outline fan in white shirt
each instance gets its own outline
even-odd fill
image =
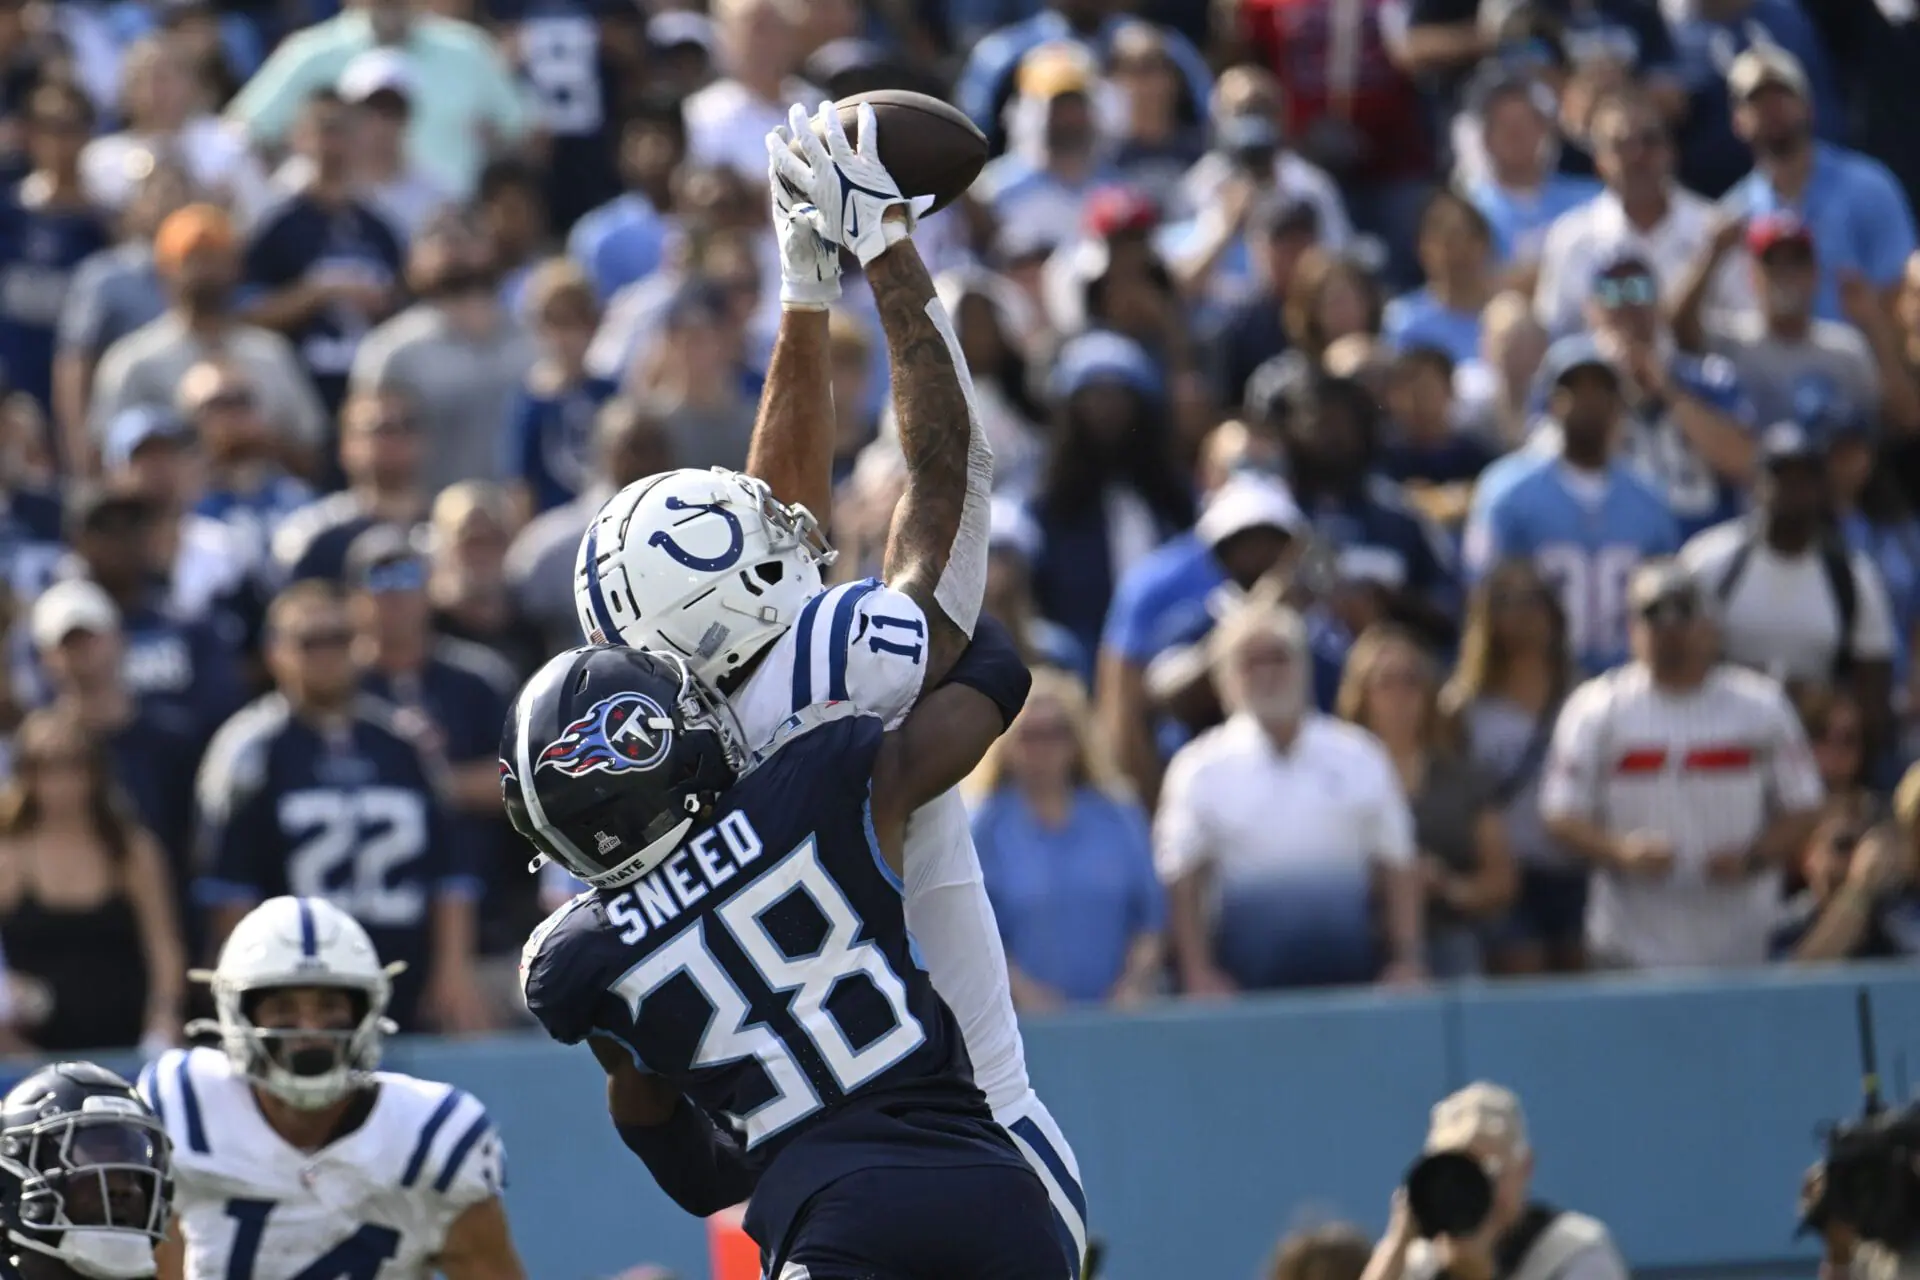
[[[244,138],[201,109],[192,70],[177,49],[154,38],[137,43],[126,57],[122,71],[120,106],[128,128],[90,141],[81,156],[81,174],[87,194],[101,208],[117,212],[125,207],[138,183],[160,158],[180,164],[200,190],[217,195],[244,227],[259,210],[267,197],[266,179],[248,151]]]
[[[1596,166],[1607,188],[1603,194],[1559,217],[1547,231],[1535,294],[1535,315],[1551,336],[1561,336],[1579,327],[1590,283],[1602,262],[1631,252],[1652,266],[1664,298],[1671,302],[1696,261],[1710,243],[1718,223],[1713,204],[1674,182],[1674,145],[1664,119],[1648,100],[1628,92],[1606,97],[1593,109],[1591,135]],[[1723,265],[1707,301],[1709,312],[1744,310],[1752,306],[1752,286],[1741,254]]]
[[[816,105],[826,97],[821,91],[791,75],[799,61],[798,20],[805,8],[791,0],[716,0],[713,16],[722,63],[728,75],[688,97],[684,104],[689,159],[697,165],[725,165],[756,183],[764,181],[767,158],[765,138],[770,131],[785,124],[790,104]]]

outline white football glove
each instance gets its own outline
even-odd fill
[[[779,248],[782,270],[781,300],[784,307],[823,311],[841,297],[841,256],[839,248],[820,233],[821,220],[813,199],[814,173],[809,164],[793,154],[790,147],[796,125],[800,135],[817,146],[824,161],[826,152],[813,137],[803,108],[793,107],[789,125],[778,127],[767,135],[773,224]],[[837,195],[837,179],[832,188]]]
[[[819,228],[824,237],[853,252],[864,266],[911,233],[915,219],[914,207],[879,159],[877,119],[870,104],[858,107],[860,142],[857,149],[848,141],[832,102],[822,103],[818,114],[825,140],[823,167],[819,141],[806,129],[802,140],[816,179],[813,190],[820,219]],[[908,214],[904,222],[886,222],[882,215],[898,206]],[[835,176],[834,187],[822,191],[825,169]]]

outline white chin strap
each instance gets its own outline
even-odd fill
[[[137,1280],[156,1274],[153,1239],[144,1232],[122,1229],[91,1227],[69,1227],[63,1231],[60,1245],[52,1254],[76,1272],[96,1280]]]

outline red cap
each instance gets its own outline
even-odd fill
[[[1759,216],[1751,221],[1747,227],[1746,238],[1748,249],[1756,257],[1762,256],[1774,248],[1783,244],[1794,244],[1802,246],[1810,253],[1814,250],[1814,243],[1809,229],[1799,217],[1789,212],[1776,212]]]
[[[1088,197],[1083,216],[1084,226],[1088,234],[1103,239],[1127,232],[1150,232],[1160,223],[1159,211],[1153,201],[1142,193],[1127,187],[1113,186],[1095,191]]]

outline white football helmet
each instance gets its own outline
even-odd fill
[[[397,1029],[384,1015],[391,996],[391,979],[406,968],[399,962],[383,966],[364,928],[347,913],[323,899],[283,896],[260,903],[235,926],[222,948],[214,971],[194,970],[188,976],[211,984],[223,1048],[236,1069],[295,1108],[315,1110],[327,1107],[362,1085],[379,1064],[382,1037]],[[294,987],[342,988],[360,997],[354,1026],[336,1031],[264,1028],[251,1021],[256,997],[266,991]],[[314,1043],[332,1039],[331,1047]]]
[[[678,654],[699,677],[716,685],[792,626],[805,603],[823,590],[821,572],[835,557],[807,509],[778,503],[764,481],[716,467],[659,473],[627,486],[604,505],[583,536],[576,564],[575,599],[582,630],[589,641],[655,649]]]

